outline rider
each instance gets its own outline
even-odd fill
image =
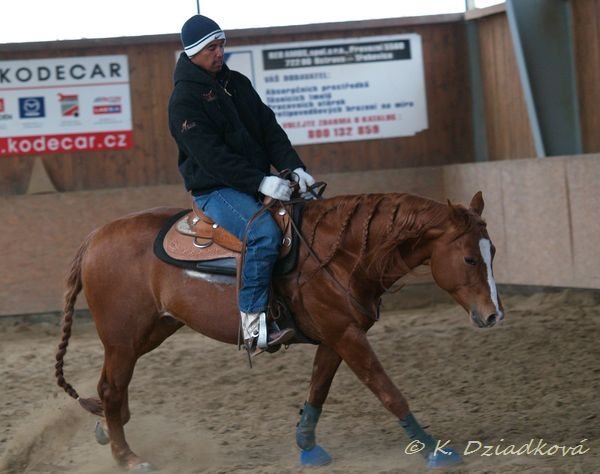
[[[281,232],[269,212],[264,212],[252,219],[262,206],[259,200],[261,195],[284,201],[290,199],[292,191],[289,181],[270,174],[271,166],[280,171],[286,169],[294,171],[301,193],[307,198],[308,188],[316,181],[305,170],[305,166],[292,146],[286,134],[277,122],[273,111],[264,104],[248,78],[236,71],[230,70],[224,62],[225,34],[214,20],[201,15],[194,15],[185,22],[181,31],[181,39],[184,50],[178,59],[174,75],[175,84],[169,103],[169,127],[179,149],[178,166],[187,190],[191,193],[196,204],[207,216],[241,240],[246,237],[246,250],[239,294],[239,306],[245,347],[250,352],[255,351],[259,334],[268,328],[259,328],[259,321],[265,321],[264,314],[267,309],[272,271],[277,258],[282,237]],[[293,329],[280,330],[274,326],[268,332],[267,347],[279,346],[295,336]]]

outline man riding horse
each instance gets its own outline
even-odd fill
[[[259,194],[286,201],[291,196],[290,182],[268,174],[271,167],[294,170],[301,192],[313,192],[313,182],[270,109],[263,104],[247,78],[223,65],[224,34],[215,22],[198,14],[186,22],[181,33],[184,50],[175,69],[175,86],[169,106],[171,132],[179,147],[179,166],[186,185],[200,210],[247,245],[238,305],[235,301],[235,279],[187,269],[161,260],[156,251],[157,236],[188,210],[165,207],[140,211],[105,224],[88,235],[76,253],[67,276],[61,339],[56,356],[55,373],[58,384],[88,412],[105,418],[107,432],[98,424],[97,440],[109,444],[117,463],[141,471],[150,467],[127,443],[124,426],[131,418],[128,389],[138,358],[153,350],[184,325],[210,338],[234,345],[239,339],[239,311],[247,351],[277,349],[281,344],[298,342],[293,330],[272,329],[267,338],[264,314],[267,309],[271,275],[282,237],[269,212],[260,212]],[[413,416],[408,402],[381,364],[366,335],[378,319],[380,298],[394,283],[421,265],[429,265],[434,282],[464,308],[477,328],[492,328],[505,317],[493,275],[494,248],[482,215],[484,204],[482,192],[475,193],[468,207],[403,193],[350,195],[304,202],[298,235],[302,237],[295,269],[273,280],[276,296],[283,296],[300,334],[317,345],[309,388],[295,432],[302,466],[325,465],[332,458],[316,441],[316,428],[335,375],[342,361],[394,416],[431,468],[447,467],[461,462],[461,456],[430,435]],[[83,290],[104,350],[104,362],[97,388],[98,398],[84,398],[64,379],[64,359],[72,332],[77,296]]]
[[[291,182],[270,174],[270,168],[293,170],[301,193],[309,198],[308,187],[316,182],[305,170],[305,166],[292,146],[285,132],[277,122],[273,111],[264,104],[247,77],[236,71],[230,70],[224,62],[225,34],[215,21],[201,15],[194,15],[186,21],[181,30],[181,39],[184,51],[179,57],[174,74],[175,85],[169,103],[169,127],[179,149],[179,171],[198,208],[216,223],[245,243],[246,247],[238,300],[244,344],[249,353],[278,346],[291,340],[295,334],[292,328],[280,329],[274,326],[269,328],[266,347],[257,347],[258,336],[268,328],[259,326],[265,324],[272,273],[283,237],[269,212],[257,213],[262,207],[259,197],[263,195],[279,200],[289,200],[292,192]]]

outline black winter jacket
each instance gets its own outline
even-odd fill
[[[248,78],[224,65],[216,79],[194,64],[183,52],[178,60],[174,75],[175,85],[169,103],[169,128],[179,148],[178,166],[187,190],[194,195],[204,194],[220,188],[229,187],[251,195],[256,195],[262,179],[269,174],[271,165],[280,171],[284,169],[293,170],[304,165],[293,148],[286,134],[277,122],[273,111],[263,103]]]

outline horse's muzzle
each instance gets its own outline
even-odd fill
[[[489,315],[485,318],[482,318],[481,314],[475,311],[471,311],[470,316],[472,321],[477,327],[482,328],[489,328],[493,327],[496,323],[501,321],[504,317],[502,312],[497,313],[495,312]]]

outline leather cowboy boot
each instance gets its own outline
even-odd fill
[[[295,335],[294,329],[290,328],[281,329],[273,322],[270,329],[266,321],[266,312],[252,313],[240,312],[241,318],[242,331],[244,340],[244,346],[249,354],[257,354],[265,350],[279,346],[291,340]]]
[[[288,342],[295,337],[295,330],[292,328],[284,328],[280,329],[276,322],[272,321],[269,325],[268,343],[268,347],[270,348],[275,346],[279,346]]]

